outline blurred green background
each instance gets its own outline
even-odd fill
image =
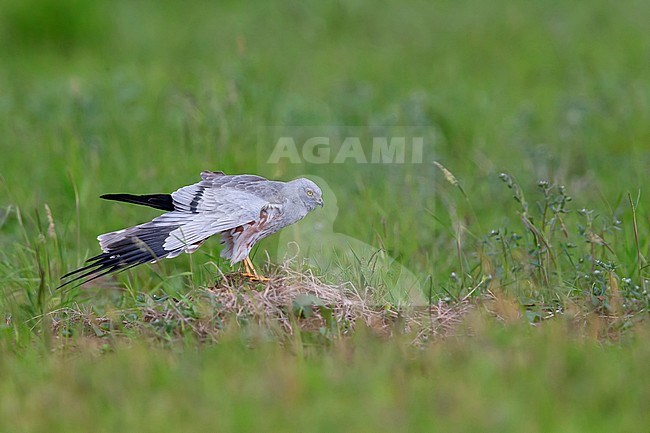
[[[80,0],[4,1],[0,16],[0,87],[2,201],[28,211],[47,202],[60,224],[75,225],[73,182],[80,191],[83,247],[92,247],[96,233],[114,228],[132,210],[100,202],[96,196],[109,191],[164,192],[196,180],[202,169],[248,172],[283,178],[310,172],[325,177],[346,207],[337,220],[338,228],[367,241],[383,217],[395,225],[402,239],[388,239],[389,245],[407,256],[429,252],[434,243],[436,227],[426,220],[422,208],[435,208],[438,178],[433,167],[359,166],[266,166],[261,155],[269,155],[275,141],[259,133],[272,126],[382,127],[388,136],[392,126],[427,126],[440,132],[424,153],[428,160],[438,159],[462,181],[487,230],[500,221],[499,213],[511,200],[495,176],[507,170],[528,187],[543,179],[563,182],[576,200],[614,207],[621,191],[634,191],[647,181],[650,102],[648,8],[644,2],[629,1],[615,6],[606,1],[544,2],[375,2],[196,2],[190,6],[180,2],[88,2]],[[428,228],[414,243],[405,233],[414,223]]]

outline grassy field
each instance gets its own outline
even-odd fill
[[[641,1],[448,2],[241,2],[88,2],[81,0],[6,0],[0,4],[0,355],[0,431],[494,431],[644,431],[650,423],[648,258],[650,221],[647,205],[650,129],[650,5]],[[260,243],[252,260],[276,277],[269,289],[237,280],[214,240],[193,255],[145,266],[81,287],[58,291],[59,278],[99,251],[95,236],[155,217],[153,210],[102,201],[97,196],[109,192],[160,193],[196,182],[202,170],[258,174],[283,181],[305,175],[322,185],[326,205],[295,226]],[[373,139],[406,137],[406,162],[372,163]],[[328,136],[330,156],[316,162],[303,152],[306,139]],[[274,151],[287,136],[297,143],[298,159],[273,160]],[[362,154],[336,160],[348,138],[358,139]],[[412,161],[412,138],[423,138],[422,158]],[[294,245],[309,260],[284,263]],[[400,287],[406,280],[418,289],[406,298]],[[344,302],[327,301],[340,293]]]

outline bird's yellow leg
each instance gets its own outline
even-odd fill
[[[252,262],[248,256],[243,260],[245,270],[243,275],[253,281],[267,282],[271,280],[264,276],[259,275],[256,270]]]
[[[243,276],[248,277],[252,277],[253,275],[250,267],[249,264],[250,261],[248,257],[246,257],[243,261],[244,271]]]

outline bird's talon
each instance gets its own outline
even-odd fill
[[[248,281],[255,282],[260,282],[265,283],[271,281],[271,279],[267,277],[254,274],[246,272],[245,272],[241,274],[241,275],[246,278],[250,280]]]
[[[247,278],[253,282],[269,282],[270,280],[269,278],[259,275],[255,269],[249,257],[246,257],[243,262],[244,267],[244,271],[242,275]]]

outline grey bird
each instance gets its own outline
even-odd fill
[[[254,175],[227,175],[222,172],[203,171],[200,182],[181,188],[170,194],[133,195],[129,194],[102,194],[103,199],[143,205],[167,211],[149,222],[98,236],[102,253],[87,260],[87,265],[64,275],[62,280],[73,277],[59,287],[78,281],[82,284],[108,274],[122,271],[141,264],[196,251],[211,236],[220,235],[223,248],[221,255],[233,264],[244,261],[245,276],[258,281],[269,281],[257,273],[248,256],[255,243],[289,225],[296,223],[318,206],[323,206],[322,193],[319,187],[309,179],[301,178],[287,182],[273,181]]]

